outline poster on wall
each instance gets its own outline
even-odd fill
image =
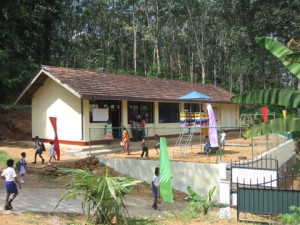
[[[109,115],[108,108],[93,108],[93,119],[94,123],[96,121],[107,121],[109,117]]]

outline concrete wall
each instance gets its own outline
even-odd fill
[[[190,186],[199,194],[203,196],[207,196],[208,192],[212,186],[216,186],[218,188],[214,194],[214,200],[219,201],[219,168],[219,164],[186,163],[188,162],[171,162],[171,165],[173,176],[172,180],[174,189],[187,193],[187,187]],[[152,176],[154,175],[154,169],[159,166],[159,161],[149,160],[126,159],[108,158],[102,156],[98,156],[100,162],[113,169],[125,175],[133,177],[140,180],[146,181],[147,183],[151,183]]]
[[[57,127],[59,139],[63,140],[76,141],[81,140],[81,104],[80,99],[70,92],[63,87],[59,85],[51,79],[47,79],[44,83],[35,93],[32,99],[32,135],[33,137],[37,135],[44,139],[54,139],[54,132],[52,126],[50,122],[49,117],[57,117]]]
[[[293,140],[289,140],[284,143],[283,143],[271,150],[261,155],[260,157],[266,157],[264,156],[275,158],[278,160],[278,164],[279,168],[283,165],[290,159],[294,156],[295,152],[294,150],[295,148],[295,144]]]

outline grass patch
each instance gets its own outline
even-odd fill
[[[189,221],[194,219],[198,217],[199,215],[199,213],[197,213],[194,211],[189,207],[186,208],[186,209],[182,211],[176,211],[171,213],[173,214],[174,218],[186,221]]]
[[[19,159],[14,157],[9,156],[5,151],[1,150],[0,151],[0,167],[3,168],[7,167],[7,164],[6,163],[8,159],[13,159],[15,161],[14,166]]]
[[[149,224],[154,225],[160,225],[162,224],[158,221],[155,221],[155,219],[150,219],[136,218],[132,218],[127,220],[128,224],[129,225],[151,225]]]
[[[40,224],[41,222],[41,216],[37,216],[39,215],[32,217],[30,217],[25,219],[25,222],[29,224]]]

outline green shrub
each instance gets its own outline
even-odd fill
[[[114,221],[118,224],[127,224],[126,217],[129,217],[124,201],[125,195],[129,193],[133,186],[144,182],[128,177],[111,177],[107,170],[105,174],[99,175],[86,169],[60,169],[59,173],[73,177],[72,181],[68,184],[63,186],[67,191],[59,200],[55,208],[63,201],[78,196],[83,196],[82,205],[82,209],[85,216],[89,223],[104,224]]]
[[[292,211],[294,212],[290,214],[280,214],[279,217],[281,221],[285,224],[297,225],[300,224],[300,207],[298,207],[294,205],[293,205],[288,208]]]

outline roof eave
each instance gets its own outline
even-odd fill
[[[195,99],[189,100],[170,99],[149,98],[134,97],[122,96],[108,96],[90,95],[81,95],[82,99],[91,100],[120,100],[139,101],[146,101],[155,102],[153,101],[162,102],[172,102],[177,103],[181,102],[186,103],[200,103],[198,102],[205,103],[212,103],[217,104],[215,103],[228,104],[235,104],[227,101],[214,101],[210,99],[196,100]]]
[[[66,84],[65,84],[55,77],[50,73],[42,68],[38,73],[30,82],[18,97],[14,102],[13,104],[17,104],[20,102],[24,103],[28,103],[31,102],[32,93],[29,98],[28,100],[27,98],[22,101],[21,101],[29,90],[33,87],[33,85],[37,82],[38,78],[44,74],[60,85],[79,98],[82,98],[82,96],[77,92]],[[35,92],[34,90],[33,93]],[[43,79],[42,81],[44,81]]]
[[[30,82],[25,88],[16,100],[15,100],[13,104],[17,104],[22,98],[30,88],[36,81],[40,75],[43,71],[44,70],[40,70],[39,72]]]

